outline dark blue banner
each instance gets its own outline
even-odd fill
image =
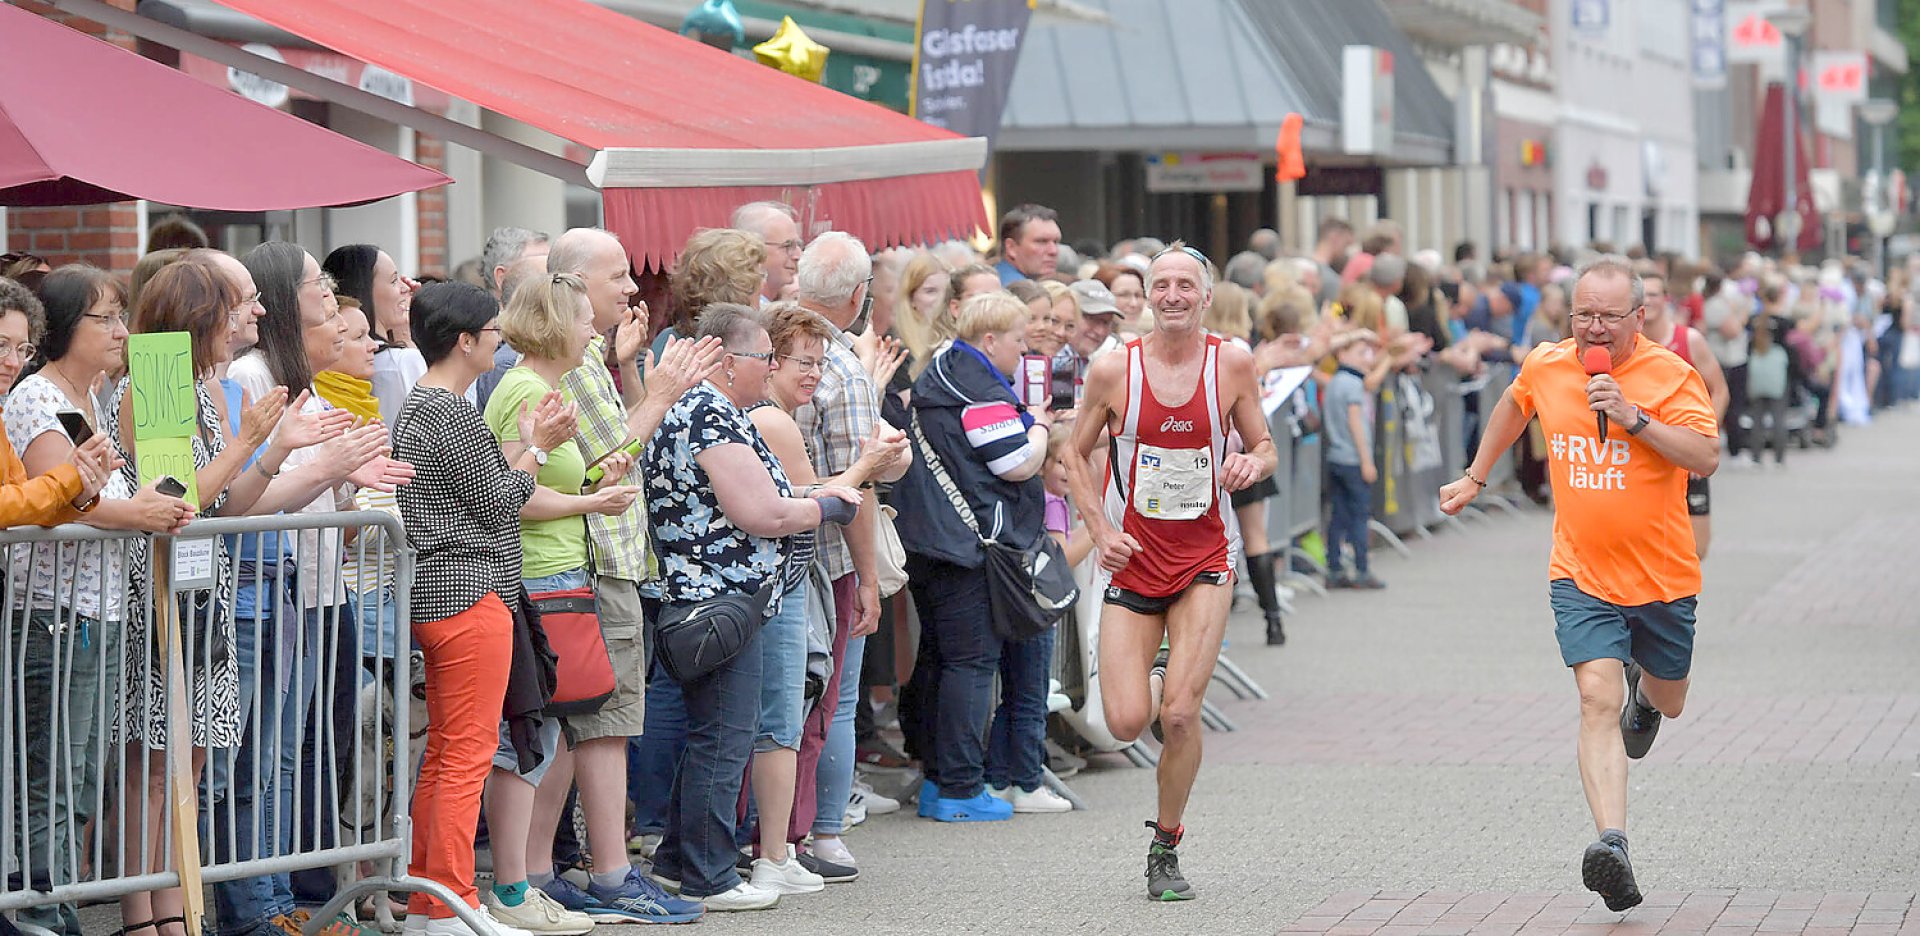
[[[915,43],[913,115],[923,121],[968,136],[993,137],[997,131],[1008,96],[1013,73],[1032,12],[1029,0],[924,0]]]

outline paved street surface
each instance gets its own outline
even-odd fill
[[[1726,469],[1714,480],[1716,539],[1707,567],[1691,708],[1665,726],[1650,756],[1633,767],[1630,831],[1646,905],[1625,915],[1607,912],[1579,883],[1578,857],[1594,836],[1575,770],[1573,679],[1559,663],[1545,597],[1550,515],[1536,509],[1412,542],[1413,559],[1376,552],[1387,592],[1299,598],[1288,647],[1266,649],[1255,611],[1235,616],[1230,655],[1274,694],[1268,702],[1240,702],[1218,687],[1212,697],[1241,729],[1208,736],[1208,756],[1189,816],[1182,864],[1202,896],[1190,904],[1149,903],[1142,878],[1152,777],[1113,760],[1068,781],[1092,810],[975,826],[941,826],[905,814],[875,818],[848,836],[866,876],[817,896],[786,898],[776,911],[703,921],[703,932],[872,933],[1412,933],[1619,932],[1920,934],[1920,675],[1920,614],[1909,602],[1920,535],[1920,414],[1900,414],[1846,433],[1835,451],[1792,452],[1786,472]]]
[[[1107,759],[1070,781],[1091,811],[982,825],[941,826],[903,814],[875,818],[849,836],[865,877],[764,913],[709,916],[700,933],[1222,934],[1796,932],[1920,936],[1920,675],[1920,614],[1909,604],[1920,534],[1920,412],[1849,431],[1836,451],[1793,452],[1786,472],[1724,469],[1714,482],[1716,541],[1706,569],[1693,693],[1685,716],[1666,724],[1650,756],[1632,771],[1632,855],[1648,902],[1625,916],[1608,912],[1579,885],[1578,858],[1593,835],[1574,765],[1574,684],[1558,660],[1543,583],[1551,517],[1542,509],[1471,523],[1412,544],[1412,559],[1376,553],[1388,591],[1299,598],[1288,647],[1267,649],[1252,610],[1234,618],[1231,656],[1274,694],[1263,703],[1212,695],[1241,731],[1209,735],[1207,760],[1190,814],[1182,864],[1202,898],[1169,906],[1146,900],[1142,876],[1153,793],[1150,774]],[[603,926],[609,936],[641,931]]]

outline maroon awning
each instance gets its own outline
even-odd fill
[[[180,72],[11,5],[0,2],[0,205],[18,207],[90,204],[136,199],[211,210],[256,211],[358,204],[448,183],[449,177],[200,81]]]
[[[1783,86],[1775,82],[1767,90],[1756,141],[1747,210],[1745,216],[1747,241],[1755,250],[1778,251],[1784,246],[1774,230],[1775,222],[1784,209],[1785,190],[1784,155],[1785,119]],[[1810,181],[1807,153],[1803,141],[1804,126],[1796,120],[1795,148],[1795,197],[1802,224],[1797,240],[1797,251],[1811,251],[1820,245],[1822,234]]]

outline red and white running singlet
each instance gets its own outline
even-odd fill
[[[1148,597],[1167,597],[1185,590],[1199,574],[1230,571],[1231,563],[1219,467],[1228,442],[1219,406],[1218,361],[1221,339],[1207,334],[1200,380],[1185,404],[1171,409],[1159,403],[1147,380],[1141,338],[1128,342],[1128,397],[1120,431],[1110,433],[1111,450],[1105,506],[1109,522],[1131,536],[1142,546],[1112,581],[1112,585]]]
[[[1688,365],[1693,365],[1688,327],[1675,322],[1672,334],[1664,346],[1682,358]]]

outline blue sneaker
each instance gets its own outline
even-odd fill
[[[566,910],[583,913],[588,913],[594,908],[596,903],[589,894],[566,878],[557,875],[537,888]]]
[[[1012,803],[993,797],[991,792],[984,788],[972,797],[963,799],[935,798],[930,818],[944,822],[981,822],[1010,820],[1013,815]]]
[[[667,893],[638,867],[631,867],[622,886],[606,890],[596,885],[590,886],[587,893],[595,905],[584,912],[597,923],[653,923],[674,924],[695,922],[706,912],[702,903],[673,896]]]
[[[923,780],[917,798],[917,815],[922,818],[934,818],[935,803],[939,796],[938,785],[929,780]]]

